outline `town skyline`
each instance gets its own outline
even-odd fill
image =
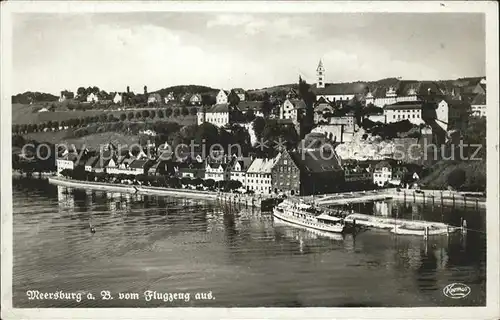
[[[250,90],[298,82],[299,75],[310,84],[315,83],[315,72],[319,59],[323,61],[326,71],[326,83],[366,81],[400,77],[406,80],[448,80],[466,77],[485,77],[485,49],[484,16],[480,14],[397,14],[385,13],[357,14],[339,13],[317,14],[311,19],[309,14],[247,14],[157,13],[125,14],[24,14],[16,16],[13,31],[13,93],[32,91],[46,92],[58,95],[61,90],[74,90],[81,86],[97,86],[106,90],[123,92],[128,85],[134,92],[141,92],[145,84],[150,92],[171,86],[192,84],[226,89],[241,87]],[[40,83],[40,74],[52,74]],[[463,42],[469,43],[467,50],[463,50]],[[393,29],[396,24],[402,28]]]

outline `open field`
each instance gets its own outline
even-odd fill
[[[120,110],[103,110],[71,111],[38,112],[34,111],[39,109],[42,105],[34,105],[12,104],[12,124],[38,124],[50,121],[66,121],[70,119],[81,118],[92,116],[98,116],[102,114],[111,114],[118,118],[123,114],[142,112],[144,110],[155,111],[156,113],[160,110],[165,110],[165,108],[148,108]],[[164,118],[159,118],[157,114],[155,119],[176,122],[182,125],[196,124],[196,116],[193,115]]]
[[[127,135],[122,133],[112,132],[97,133],[78,138],[74,138],[69,130],[62,130],[55,132],[50,132],[34,133],[23,135],[27,139],[32,139],[41,142],[45,142],[55,144],[67,145],[70,148],[73,144],[76,148],[81,148],[84,146],[90,149],[99,150],[100,146],[108,143],[112,143],[115,145],[121,145],[123,146],[138,143],[139,139],[137,135]]]

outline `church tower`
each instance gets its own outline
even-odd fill
[[[320,60],[316,71],[317,75],[317,82],[316,87],[319,88],[325,88],[325,70],[322,62],[320,58]]]

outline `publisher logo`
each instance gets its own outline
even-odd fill
[[[456,299],[460,299],[464,298],[469,295],[471,291],[470,287],[464,284],[458,283],[454,283],[447,285],[443,290],[443,294],[449,298]]]

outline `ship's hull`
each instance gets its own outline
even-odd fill
[[[277,218],[292,224],[315,230],[324,231],[322,232],[340,233],[344,232],[345,227],[343,224],[333,225],[322,223],[317,221],[301,219],[294,216],[283,211],[277,210],[275,207],[273,211],[273,216]]]

